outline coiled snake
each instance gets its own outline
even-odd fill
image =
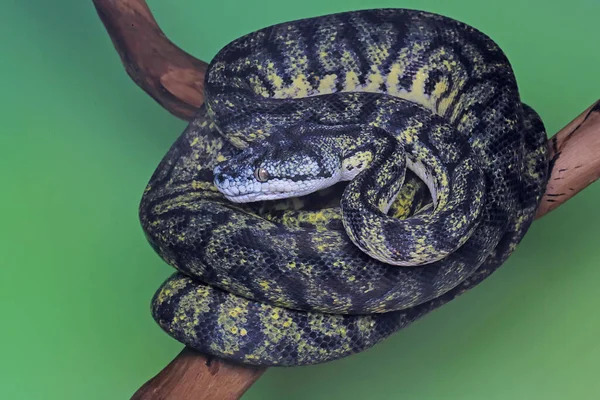
[[[492,40],[472,27],[443,16],[407,9],[379,9],[340,13],[274,25],[236,39],[221,50],[209,65],[205,85],[206,103],[158,166],[148,185],[140,204],[140,217],[149,241],[158,254],[178,271],[163,284],[152,300],[152,314],[161,327],[178,341],[205,353],[250,364],[287,366],[321,363],[362,351],[480,283],[508,258],[529,228],[546,184],[548,168],[545,127],[536,112],[521,102],[512,68],[503,52]]]

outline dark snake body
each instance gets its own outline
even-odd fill
[[[548,170],[545,129],[536,112],[521,102],[512,69],[503,52],[488,37],[467,25],[438,15],[403,9],[378,9],[344,13],[295,21],[262,29],[229,43],[212,61],[206,79],[206,104],[165,156],[149,182],[140,206],[141,223],[153,248],[168,263],[180,271],[165,282],[153,298],[152,313],[159,325],[177,340],[204,353],[252,364],[288,366],[321,363],[362,351],[480,283],[509,257],[529,228],[546,185]],[[351,241],[343,227],[339,203],[344,184],[300,198],[261,203],[232,204],[213,186],[213,166],[233,156],[249,142],[266,137],[282,125],[308,122],[333,126],[354,121],[370,122],[378,126],[402,123],[392,116],[403,109],[423,121],[417,128],[404,126],[402,131],[431,138],[427,144],[443,155],[471,151],[484,174],[484,196],[468,200],[482,203],[473,231],[463,245],[441,260],[424,266],[402,267],[389,265],[368,256]],[[389,214],[401,219],[414,217],[428,201],[423,183],[411,173]],[[436,139],[431,130],[438,118],[454,128],[456,136]],[[461,232],[450,225],[440,235],[456,239]],[[406,245],[417,249],[428,245],[409,238]],[[417,104],[390,99],[390,94]],[[394,107],[371,107],[376,102]]]

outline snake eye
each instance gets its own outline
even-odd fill
[[[254,175],[255,179],[260,182],[266,182],[269,178],[270,176],[267,170],[264,168],[263,168],[260,167],[255,170]]]

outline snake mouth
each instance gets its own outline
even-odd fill
[[[303,194],[296,194],[289,192],[275,192],[265,193],[261,192],[245,193],[234,194],[230,192],[222,194],[230,201],[236,203],[244,203],[262,201],[276,200],[285,199],[292,197],[297,197]]]
[[[304,194],[299,191],[298,189],[285,184],[261,183],[253,182],[247,185],[233,185],[228,182],[215,183],[217,189],[229,200],[235,203],[241,203],[254,202],[268,200],[275,200],[299,196]]]
[[[229,200],[236,203],[240,203],[277,200],[287,199],[305,196],[331,186],[339,181],[337,175],[329,178],[322,178],[306,180],[301,182],[295,182],[291,180],[275,180],[261,183],[255,182],[250,182],[249,184],[235,185],[228,182],[219,181],[215,180],[215,185],[220,192]]]

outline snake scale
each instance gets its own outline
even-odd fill
[[[205,104],[167,153],[149,181],[140,203],[140,219],[148,240],[160,257],[177,271],[163,283],[152,299],[152,315],[163,330],[180,342],[207,354],[245,363],[269,366],[289,366],[322,363],[363,351],[480,283],[497,269],[515,249],[532,222],[547,181],[549,165],[544,125],[537,113],[521,101],[513,70],[504,53],[491,39],[471,26],[440,15],[408,9],[374,9],[339,13],[276,24],[238,38],[220,50],[209,65],[205,82]]]

